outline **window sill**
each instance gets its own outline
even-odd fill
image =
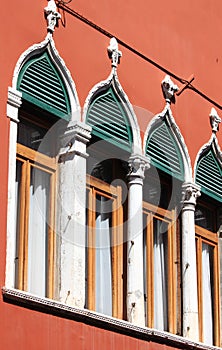
[[[67,305],[57,301],[46,298],[39,297],[20,290],[3,287],[2,289],[3,299],[6,302],[37,311],[80,322],[100,328],[119,333],[146,341],[150,341],[154,342],[178,347],[183,349],[216,350],[216,349],[221,350],[221,348],[205,345],[201,343],[194,342],[185,338],[173,334],[144,327],[140,327],[132,324],[126,321],[121,320],[101,314],[85,309],[81,309]]]

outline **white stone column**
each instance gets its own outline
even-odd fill
[[[196,253],[195,232],[195,219],[194,215],[196,202],[196,198],[200,195],[200,187],[192,183],[185,183],[182,187],[183,192],[182,213],[182,283],[183,317],[183,336],[195,341],[199,341],[198,309],[197,279]]]
[[[58,211],[58,220],[57,233],[60,244],[60,300],[69,305],[83,308],[85,303],[85,263],[86,211],[86,162],[87,156],[86,149],[86,145],[90,138],[91,127],[80,122],[70,122],[67,129],[62,137],[62,148],[60,153],[59,168]]]
[[[143,258],[143,219],[142,212],[143,190],[143,181],[145,168],[148,167],[148,158],[138,155],[132,155],[129,160],[130,171],[128,175],[128,222],[127,253],[127,320],[136,325],[145,326],[144,299],[144,287]]]
[[[8,91],[7,112],[7,117],[10,118],[9,131],[9,152],[8,175],[8,196],[7,219],[7,240],[6,263],[6,276],[5,283],[6,287],[10,288],[14,287],[15,280],[16,244],[16,186],[15,182],[16,174],[16,154],[17,132],[19,119],[18,118],[18,112],[20,107],[22,103],[22,96],[21,92],[9,87]]]

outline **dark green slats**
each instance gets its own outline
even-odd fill
[[[88,111],[86,120],[88,124],[92,126],[92,133],[102,139],[106,140],[111,143],[128,151],[131,151],[132,141],[132,134],[131,130],[126,113],[121,105],[114,92],[111,86],[106,92],[95,99],[90,106]]]
[[[222,202],[222,170],[219,164],[212,151],[211,149],[207,154],[200,159],[197,165],[196,178],[196,183],[201,186],[201,191],[206,194],[221,202]]]
[[[146,148],[146,153],[151,159],[151,163],[156,167],[178,179],[183,180],[184,176],[184,172],[182,158],[180,151],[169,128],[163,120],[160,126],[153,130],[148,138]]]
[[[18,81],[18,88],[23,94],[23,98],[52,113],[56,115],[61,118],[68,120],[70,119],[70,105],[68,95],[63,82],[59,74],[48,56],[47,51],[39,57],[36,57],[28,61],[24,66],[20,74]]]

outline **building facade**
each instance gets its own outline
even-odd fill
[[[0,55],[1,67],[0,102],[1,114],[2,180],[0,185],[2,202],[1,230],[2,244],[0,266],[1,288],[1,346],[10,349],[52,349],[68,349],[74,346],[78,349],[104,348],[149,349],[214,349],[221,347],[221,283],[222,163],[220,126],[222,51],[217,43],[222,32],[219,14],[222,6],[219,0],[213,4],[208,0],[193,3],[179,4],[173,1],[170,6],[159,0],[153,3],[131,1],[126,4],[109,1],[83,4],[70,1],[47,1],[31,5],[25,0],[18,3],[4,4],[0,31],[4,49]]]

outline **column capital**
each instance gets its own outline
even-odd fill
[[[8,89],[7,112],[7,116],[12,120],[16,122],[19,122],[18,117],[18,109],[21,107],[22,103],[22,93],[19,91],[10,87]]]
[[[60,138],[61,144],[60,157],[64,158],[66,155],[70,155],[72,153],[77,154],[85,158],[89,157],[88,156],[85,151],[86,147],[86,145],[89,141],[91,137],[91,132],[92,128],[88,125],[82,122],[78,121],[71,121],[68,125],[67,127]]]
[[[201,190],[200,186],[194,183],[190,182],[191,183],[184,183],[182,186],[182,210],[195,210],[196,201],[197,199],[201,194],[200,190]]]
[[[128,160],[129,170],[128,176],[129,182],[136,180],[140,180],[141,184],[143,182],[145,170],[149,169],[150,165],[150,160],[149,158],[139,154],[132,154]]]

